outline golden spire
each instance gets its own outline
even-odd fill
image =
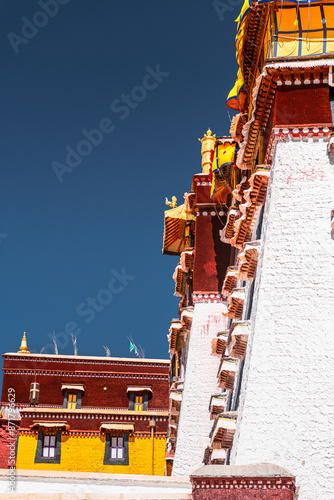
[[[202,158],[202,173],[209,173],[211,162],[212,161],[211,154],[215,146],[216,139],[216,135],[212,135],[212,132],[209,127],[206,133],[202,139],[198,139],[202,144],[201,152]]]
[[[18,352],[25,353],[30,353],[30,351],[28,351],[27,341],[26,336],[26,332],[24,332],[22,339],[20,348]]]

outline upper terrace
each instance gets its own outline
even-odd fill
[[[247,108],[249,104],[256,78],[261,74],[265,65],[275,62],[294,61],[299,61],[300,65],[308,67],[307,61],[313,61],[319,59],[334,58],[334,3],[328,0],[321,2],[314,0],[289,1],[283,0],[275,2],[266,0],[245,0],[239,18],[237,19],[236,54],[239,67],[238,78],[235,86],[229,95],[228,106],[241,111]]]

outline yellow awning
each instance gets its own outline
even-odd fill
[[[70,384],[62,384],[61,388],[62,392],[64,390],[68,390],[84,392],[84,386],[82,385],[73,384],[69,385]]]
[[[186,211],[184,203],[178,207],[165,211],[164,217],[164,221],[163,254],[179,255],[183,251],[185,250],[185,228],[187,224],[195,220],[195,216]]]
[[[266,58],[276,58],[301,57],[319,55],[333,52],[334,44],[334,6],[330,4],[313,4],[311,0],[310,2],[305,4],[300,2],[294,6],[288,5],[288,9],[284,4],[278,10],[273,12],[273,22],[267,30],[267,38],[265,44],[267,45]]]
[[[152,391],[151,387],[143,386],[128,386],[127,391],[128,392],[148,392],[152,393]]]
[[[226,105],[230,108],[235,110],[242,111],[243,109],[244,104],[245,100],[245,96],[240,94],[244,86],[244,80],[243,78],[241,69],[239,68],[237,76],[237,79],[234,86],[230,92],[228,96]]]
[[[30,426],[30,428],[43,428],[48,429],[55,428],[67,430],[71,427],[66,423],[68,422],[53,422],[47,421],[49,422],[34,422],[33,425]]]
[[[110,423],[101,423],[100,431],[101,430],[106,430],[123,431],[127,431],[134,432],[134,425],[132,424],[128,424]]]

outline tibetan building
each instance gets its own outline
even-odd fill
[[[7,444],[11,441],[12,425],[17,435],[17,446],[16,469],[60,471],[103,472],[122,474],[137,474],[164,475],[166,442],[168,422],[168,361],[164,360],[37,354],[28,353],[25,337],[18,353],[4,353],[2,398],[1,403],[1,468],[8,468],[8,451]],[[11,397],[15,398],[15,415],[11,406]]]
[[[175,295],[180,298],[178,316],[172,320],[168,338],[171,358],[168,453],[167,460],[173,476],[192,475],[194,499],[225,498],[244,499],[245,489],[253,491],[251,498],[292,499],[298,490],[298,500],[334,499],[334,477],[332,471],[334,460],[334,407],[330,399],[333,391],[334,323],[334,151],[332,132],[334,116],[334,5],[330,1],[246,1],[237,20],[236,50],[239,69],[236,84],[228,97],[227,106],[235,111],[229,136],[215,136],[209,129],[201,140],[202,171],[193,175],[184,205],[165,211],[163,253],[180,256],[174,275]]]

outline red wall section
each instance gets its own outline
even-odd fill
[[[196,194],[195,203],[198,204],[204,204],[202,203],[208,204],[212,204],[212,201],[210,197],[211,186],[210,185],[206,185],[204,186],[200,185],[196,187]],[[202,182],[207,182],[207,178],[203,176],[204,181]]]
[[[79,384],[84,385],[85,390],[82,400],[82,407],[119,408],[127,409],[129,405],[127,386],[146,386],[152,388],[153,396],[148,403],[148,409],[168,410],[169,380],[168,382],[169,364],[125,362],[115,362],[108,360],[95,361],[75,359],[38,358],[33,356],[21,357],[13,355],[4,356],[4,370],[2,400],[3,405],[8,403],[8,388],[15,388],[15,401],[17,405],[29,405],[29,398],[30,384],[35,381],[40,384],[40,395],[39,404],[49,406],[63,406],[63,395],[61,389],[61,384]]]
[[[331,124],[332,120],[330,107],[328,86],[314,85],[302,85],[298,86],[294,85],[288,86],[283,86],[277,87],[274,105],[274,114],[273,125],[304,125]]]
[[[127,424],[133,424],[135,428],[135,433],[150,433],[150,420],[154,419],[156,423],[155,432],[160,433],[167,433],[168,423],[168,416],[150,415],[143,415],[139,412],[125,415],[96,414],[85,414],[81,413],[78,419],[78,412],[71,413],[65,410],[59,410],[56,418],[54,413],[50,414],[43,412],[38,413],[38,406],[33,413],[21,412],[22,418],[20,424],[20,429],[28,429],[37,421],[66,421],[70,427],[70,431],[77,431],[81,432],[90,431],[99,431],[101,424],[107,422]]]
[[[237,490],[209,489],[196,489],[191,496],[193,500],[293,500],[292,492],[288,490],[279,490],[275,489],[269,490],[251,490],[247,489]]]
[[[223,224],[217,216],[206,215],[199,215],[196,217],[195,236],[195,249],[193,279],[193,292],[221,292],[222,287],[227,267],[230,265],[231,246],[221,242],[219,232],[223,228]]]
[[[12,426],[15,426],[15,430],[10,435],[8,428],[8,421],[0,418],[0,470],[1,468],[5,469],[15,465],[14,459],[13,458],[13,454],[15,450],[16,446],[16,441],[17,431],[18,425],[15,423],[11,423]],[[11,451],[11,457],[9,456]]]

